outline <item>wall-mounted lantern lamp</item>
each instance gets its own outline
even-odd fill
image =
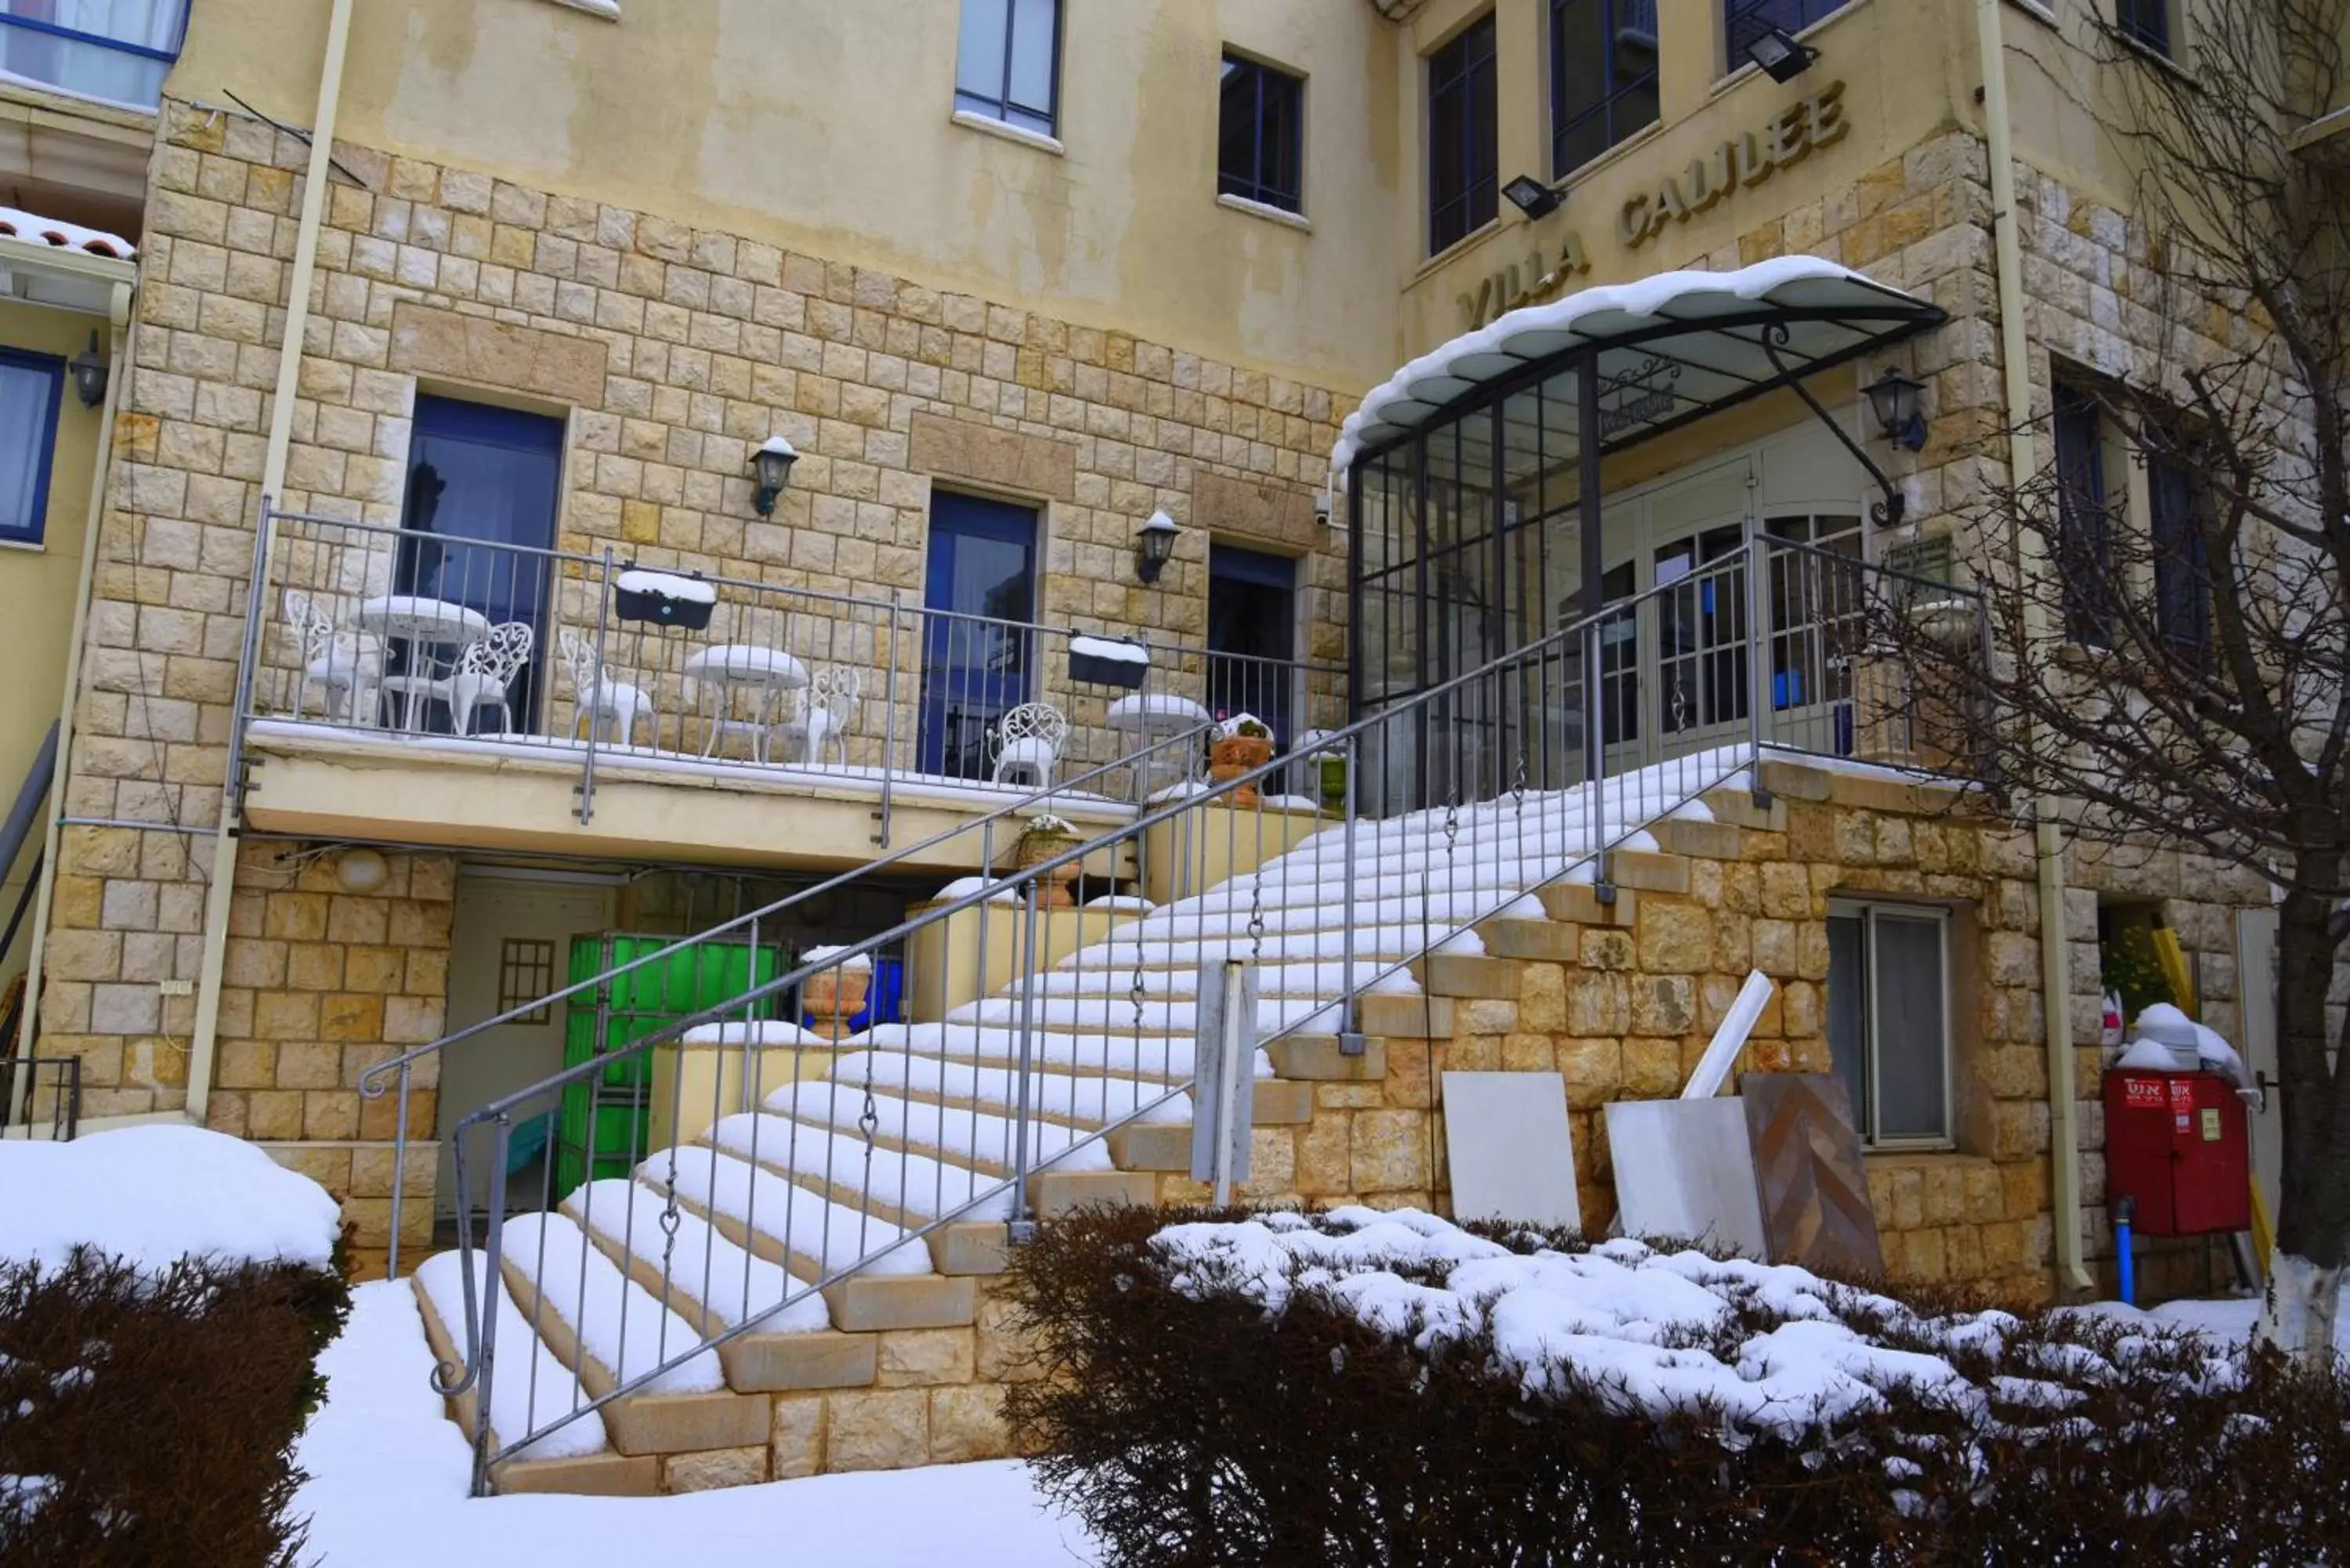
[[[1531,176],[1522,174],[1513,179],[1503,187],[1503,193],[1530,220],[1538,220],[1562,206],[1562,200],[1552,187]]]
[[[1797,40],[1783,27],[1773,26],[1764,29],[1748,43],[1745,49],[1746,57],[1776,82],[1790,83],[1818,59],[1819,52]]]
[[[1180,527],[1164,510],[1158,510],[1136,533],[1135,566],[1139,580],[1145,585],[1154,584],[1171,557]]]
[[[1890,367],[1873,383],[1865,388],[1876,419],[1883,434],[1894,445],[1914,452],[1922,449],[1928,439],[1927,424],[1918,404],[1923,385]]]
[[[795,450],[784,436],[777,434],[770,437],[754,454],[752,462],[756,476],[755,508],[762,516],[772,515],[777,497],[788,484],[790,471],[799,457]]]
[[[77,394],[85,408],[95,408],[104,400],[109,379],[109,366],[98,354],[98,334],[92,331],[86,349],[68,363],[68,368]]]

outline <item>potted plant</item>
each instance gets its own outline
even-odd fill
[[[1088,634],[1074,634],[1069,640],[1069,677],[1073,682],[1111,686],[1132,691],[1142,687],[1150,667],[1148,645],[1132,639],[1110,638]]]
[[[1218,735],[1211,746],[1211,776],[1220,784],[1236,779],[1271,762],[1274,741],[1270,728],[1253,714],[1243,712],[1220,722]],[[1243,785],[1231,793],[1230,805],[1244,807],[1257,805],[1260,797],[1253,785]]]
[[[833,1040],[845,1031],[847,1021],[865,1009],[873,974],[873,961],[868,953],[849,953],[847,948],[837,945],[810,948],[800,956],[802,964],[827,964],[801,981],[799,1002],[811,1028]]]
[[[699,570],[687,576],[639,567],[632,564],[614,579],[614,609],[618,619],[697,630],[707,628],[718,597],[713,586],[703,580]]]
[[[1013,866],[1016,871],[1040,865],[1074,847],[1079,839],[1076,828],[1066,820],[1049,813],[1039,813],[1030,818],[1014,846]],[[1073,861],[1038,877],[1039,908],[1064,909],[1075,907],[1069,888],[1076,875],[1079,863]]]

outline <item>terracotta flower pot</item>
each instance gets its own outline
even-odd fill
[[[845,1020],[864,1009],[873,974],[869,968],[838,968],[821,971],[806,978],[800,986],[803,1011],[820,1021]]]
[[[1211,745],[1211,777],[1218,783],[1229,782],[1267,763],[1272,758],[1274,747],[1270,737],[1236,735],[1218,739]],[[1259,795],[1253,785],[1245,785],[1230,793],[1227,802],[1233,806],[1245,807],[1259,805]]]
[[[1014,869],[1024,869],[1042,864],[1075,846],[1077,841],[1073,836],[1025,834],[1016,842],[1014,857]],[[1076,907],[1070,888],[1077,874],[1078,863],[1072,862],[1038,877],[1038,908],[1054,909]]]

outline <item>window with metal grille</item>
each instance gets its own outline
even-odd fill
[[[1498,145],[1494,20],[1489,13],[1428,58],[1430,254],[1443,251],[1496,217],[1498,195]]]
[[[1303,79],[1277,68],[1226,54],[1221,68],[1218,192],[1295,213],[1302,211]]]
[[[1657,0],[1552,0],[1550,47],[1554,174],[1565,176],[1659,118]]]
[[[2168,57],[2172,54],[2174,31],[2170,0],[2116,0],[2116,26],[2131,42]]]
[[[1949,913],[1935,907],[1832,901],[1828,919],[1827,1033],[1833,1069],[1848,1086],[1862,1138],[1872,1144],[1944,1144],[1951,1139],[1951,1062],[1950,1012]]]
[[[1847,0],[1725,0],[1727,68],[1733,70],[1747,63],[1749,45],[1774,26],[1793,35],[1841,9]]]
[[[2181,659],[2199,665],[2208,659],[2211,634],[2210,588],[2202,514],[2210,501],[2183,454],[2149,455],[2147,466],[2155,583],[2155,613],[2158,630]]]
[[[555,948],[554,941],[522,938],[504,938],[501,946],[497,1003],[497,1012],[502,1014],[546,996],[553,991]],[[515,1024],[544,1024],[551,1022],[551,1006],[542,1005],[508,1022]]]
[[[1061,18],[1060,0],[962,0],[955,108],[1045,136],[1055,135]]]
[[[2097,399],[2084,388],[2060,381],[2054,387],[2053,421],[2058,480],[2056,558],[2068,640],[2089,646],[2110,647],[2113,612],[2109,526],[2112,516],[2104,455],[2106,423]]]

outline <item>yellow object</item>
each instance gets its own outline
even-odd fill
[[[2274,1243],[2274,1228],[2256,1175],[2251,1179],[2251,1234],[2257,1267],[2265,1277]]]
[[[2176,932],[2166,925],[2157,923],[2150,929],[2154,950],[2178,1006],[2191,1018],[2198,1017],[2198,1007],[2190,972]]]

